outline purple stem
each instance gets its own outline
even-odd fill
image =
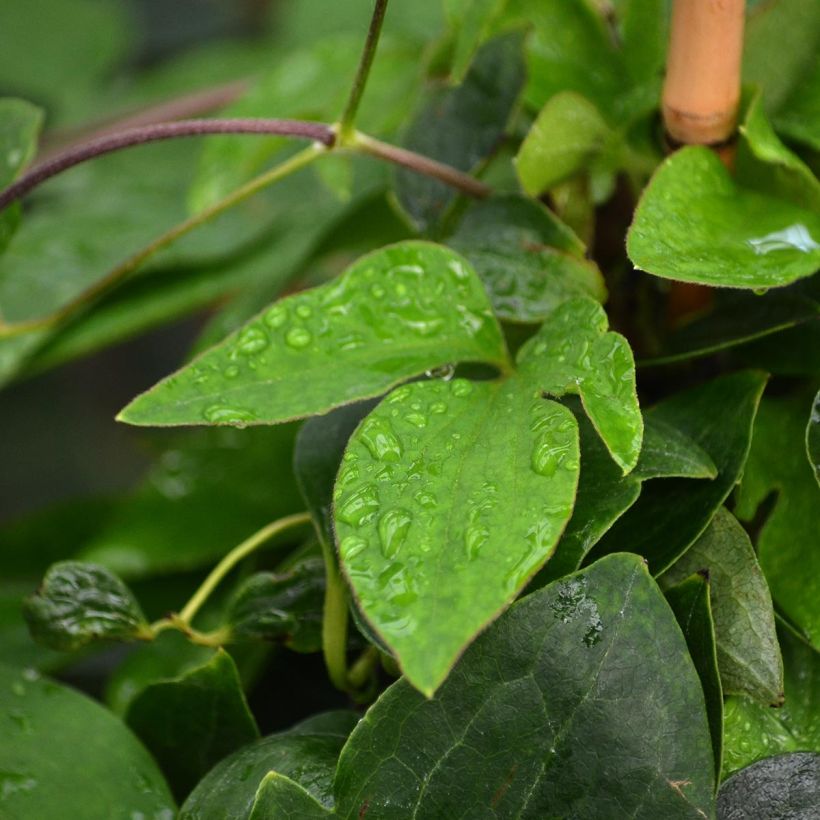
[[[129,147],[166,139],[213,134],[247,134],[278,135],[309,139],[329,147],[335,143],[335,133],[331,127],[323,123],[283,119],[194,119],[152,125],[129,129],[105,135],[69,149],[34,167],[13,184],[0,193],[0,211],[19,199],[47,180],[68,169],[88,160]]]

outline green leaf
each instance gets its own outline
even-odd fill
[[[805,451],[805,410],[807,395],[790,396],[763,400],[755,426],[752,446],[738,495],[736,513],[741,520],[752,520],[760,504],[773,492],[778,493],[775,505],[762,527],[757,538],[758,557],[775,601],[789,617],[805,631],[815,646],[820,646],[820,558],[816,545],[820,524],[820,495],[813,471],[803,455]]]
[[[299,652],[315,652],[321,649],[322,614],[325,588],[325,571],[323,558],[315,556],[299,562],[284,573],[255,573],[239,586],[228,606],[226,617],[227,625],[230,629],[230,640],[261,640],[282,642],[289,648]]]
[[[820,392],[819,390],[813,401],[808,423],[806,429],[806,448],[808,459],[819,485],[820,483]]]
[[[445,363],[459,361],[484,361],[504,368],[507,360],[503,340],[480,281],[465,260],[450,250],[425,242],[407,242],[384,248],[355,262],[339,280],[281,300],[219,345],[130,403],[117,418],[132,424],[149,425],[276,423],[319,413],[354,400],[376,396],[405,379]]]
[[[666,597],[680,625],[703,688],[715,762],[715,774],[716,782],[720,775],[722,760],[723,713],[723,696],[716,649],[715,629],[710,602],[710,579],[699,574],[694,574],[667,591]]]
[[[542,328],[519,352],[518,361],[523,369],[538,373],[539,385],[544,392],[556,396],[578,392],[587,414],[616,462],[626,475],[635,467],[640,454],[643,432],[643,419],[639,410],[635,384],[635,368],[632,352],[626,339],[618,333],[607,332],[608,320],[602,306],[589,299],[576,298],[559,305]]]
[[[820,213],[778,198],[761,194],[736,183],[718,157],[706,147],[690,146],[677,151],[660,166],[641,198],[627,238],[627,248],[630,259],[640,269],[661,277],[709,285],[755,289],[782,286],[811,274],[820,266]]]
[[[771,595],[747,534],[734,517],[724,509],[719,509],[704,533],[664,575],[661,582],[676,584],[694,572],[705,571],[709,577],[721,681],[725,694],[744,694],[766,706],[781,704],[783,695],[783,666],[776,634]]]
[[[639,498],[642,480],[665,477],[715,478],[716,469],[711,459],[694,441],[676,429],[649,416],[645,417],[644,439],[638,464],[632,472],[624,476],[577,402],[566,401],[573,411],[579,426],[581,457],[580,478],[572,517],[563,534],[554,555],[533,581],[534,586],[539,587],[579,568],[585,555],[613,524]]]
[[[307,789],[287,777],[276,772],[270,772],[263,779],[255,796],[253,805],[248,820],[274,820],[278,818],[288,818],[288,820],[318,820],[332,816],[333,812],[316,799]]]
[[[404,134],[403,146],[466,172],[477,170],[497,147],[510,119],[524,83],[523,38],[522,32],[511,32],[495,38],[481,47],[460,86],[437,89],[430,94],[414,117]],[[396,196],[411,222],[421,232],[431,232],[456,198],[451,188],[440,182],[406,169],[399,169],[395,176]]]
[[[815,151],[820,150],[820,63],[815,61],[813,68],[809,68],[775,115],[774,121],[778,131],[790,139],[808,146]]]
[[[503,17],[503,13],[510,0],[444,0],[454,41],[452,47],[451,76],[457,80],[461,80],[468,69],[478,48],[493,34]]]
[[[611,129],[593,104],[577,93],[566,91],[557,94],[549,99],[538,115],[520,148],[515,160],[518,176],[525,191],[532,197],[536,197],[585,168],[612,137]]]
[[[798,752],[764,759],[744,769],[731,777],[721,786],[717,802],[717,815],[719,820],[741,820],[751,818],[812,818],[820,804],[820,754]]]
[[[177,797],[182,800],[212,767],[228,755],[259,737],[258,729],[246,703],[235,664],[228,653],[218,649],[207,663],[184,673],[177,678],[150,683],[130,701],[125,718],[126,722],[152,753],[168,779]]]
[[[249,816],[262,783],[270,772],[289,778],[308,792],[314,799],[327,808],[333,808],[332,781],[338,755],[358,719],[354,712],[336,711],[313,716],[287,731],[265,737],[239,750],[216,765],[196,787],[182,807],[178,820],[243,820]]]
[[[68,820],[88,820],[92,818],[128,818],[138,815],[165,820],[172,820],[175,812],[174,802],[163,778],[151,756],[119,719],[87,697],[39,676],[36,672],[0,666],[0,788],[4,818],[40,818],[59,817]]]
[[[795,751],[820,751],[820,687],[820,656],[808,645],[785,629],[781,629],[780,633],[785,669],[785,705],[775,709],[752,702],[742,697],[732,697],[726,700],[724,722],[724,751],[723,778],[769,755]]]
[[[673,478],[655,482],[644,488],[639,500],[606,534],[587,556],[589,561],[608,553],[629,550],[644,555],[654,575],[659,574],[673,564],[702,534],[739,479],[749,450],[754,419],[766,379],[764,374],[753,371],[742,371],[720,377],[700,386],[676,394],[649,409],[646,416],[668,424],[686,434],[711,456],[719,473],[713,481],[696,481]]]
[[[496,197],[471,205],[455,232],[446,243],[464,255],[472,264],[487,288],[496,315],[503,320],[524,323],[540,323],[564,300],[578,296],[587,296],[603,303],[607,294],[602,275],[594,263],[583,258],[583,246],[571,231],[550,212],[538,203],[520,196],[507,195]]]
[[[83,544],[78,557],[101,564],[127,578],[196,569],[216,561],[251,532],[276,519],[299,510],[302,505],[290,476],[294,427],[241,430],[223,429],[198,430],[178,434],[167,440],[142,485],[112,512],[100,531]]]
[[[339,817],[373,816],[385,820],[413,817],[576,817],[697,818],[711,813],[714,766],[702,691],[675,618],[637,556],[610,556],[591,568],[522,599],[481,636],[466,653],[436,697],[428,701],[403,680],[388,688],[354,731],[341,756],[334,788]]]
[[[150,637],[150,630],[138,603],[129,589],[119,578],[103,567],[86,562],[64,561],[54,565],[48,570],[38,591],[24,602],[24,614],[33,637],[48,647],[61,650],[73,650],[97,640],[106,639],[125,641]]]

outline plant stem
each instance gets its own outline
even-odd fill
[[[353,132],[356,117],[366,85],[375,55],[388,3],[388,0],[376,0],[367,36],[351,91],[339,123],[339,132],[343,139]]]
[[[192,620],[216,587],[235,565],[249,555],[265,542],[289,528],[309,523],[310,515],[306,512],[296,514],[280,519],[265,526],[233,549],[220,561],[207,577],[188,602],[174,619],[178,624],[190,627]]]
[[[281,119],[197,119],[162,123],[111,133],[69,149],[36,166],[17,181],[0,193],[0,211],[44,182],[60,173],[86,161],[130,147],[167,139],[215,134],[252,134],[289,136],[310,139],[329,147],[335,141],[335,134],[329,126],[320,123]]]
[[[369,646],[364,650],[360,656],[351,666],[348,676],[348,684],[354,690],[359,690],[363,688],[370,678],[380,656],[379,650],[374,646]]]
[[[356,132],[345,140],[340,134],[340,147],[346,147],[357,152],[380,158],[438,180],[475,198],[484,198],[492,194],[492,189],[481,181],[452,167],[425,156],[381,141],[360,132]]]
[[[332,545],[327,543],[323,533],[319,532],[317,527],[317,533],[322,550],[325,566],[326,586],[323,610],[322,635],[323,654],[329,679],[336,688],[342,691],[348,691],[347,652],[347,639],[349,612],[345,585],[340,573]]]
[[[11,323],[0,322],[0,339],[54,326],[70,316],[93,300],[108,292],[155,254],[194,229],[233,207],[265,188],[309,164],[323,154],[326,149],[319,145],[312,145],[239,188],[215,204],[172,228],[119,265],[112,269],[98,281],[60,309],[42,318]]]

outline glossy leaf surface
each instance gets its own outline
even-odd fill
[[[662,277],[708,285],[754,289],[782,286],[813,273],[820,267],[820,214],[816,211],[739,186],[715,154],[705,148],[693,146],[680,149],[661,165],[641,198],[627,241],[628,256],[638,268]]]
[[[709,576],[717,646],[717,653],[723,689],[726,694],[743,694],[767,706],[781,702],[783,689],[783,666],[776,634],[771,595],[747,534],[730,512],[720,508],[704,533],[663,576],[664,582],[677,583],[694,572],[705,571]]]
[[[496,315],[503,320],[522,323],[541,323],[561,302],[572,297],[587,296],[601,302],[607,297],[603,278],[594,263],[582,258],[583,246],[567,227],[541,205],[521,197],[508,195],[489,199],[472,205],[447,243],[466,257],[471,263],[487,288]]]
[[[819,483],[820,483],[820,391],[813,400],[809,419],[806,430],[806,449],[809,462]]]
[[[739,492],[736,513],[741,520],[751,520],[760,505],[772,491],[777,491],[777,499],[757,538],[758,557],[775,601],[792,620],[805,631],[817,648],[820,644],[820,554],[816,548],[817,534],[820,530],[820,492],[811,467],[804,458],[805,412],[807,396],[799,394],[791,397],[767,398],[762,404],[755,426],[752,447]]]
[[[288,818],[288,820],[321,820],[332,816],[333,812],[327,808],[304,787],[288,777],[275,772],[270,772],[263,779],[255,796],[248,820],[274,820],[278,818]]]
[[[669,424],[690,437],[711,456],[718,471],[715,480],[694,482],[686,479],[671,479],[655,482],[645,487],[638,502],[612,527],[590,553],[592,559],[604,554],[628,549],[645,556],[654,575],[659,574],[671,565],[700,536],[737,482],[745,464],[751,441],[752,427],[766,379],[764,374],[752,371],[742,371],[720,377],[704,384],[676,394],[649,409],[646,415]]]
[[[54,649],[67,650],[75,649],[99,639],[128,640],[143,638],[148,634],[148,625],[138,603],[129,589],[119,578],[103,567],[85,562],[65,561],[53,565],[47,572],[37,593],[24,602],[24,614],[34,639]]]
[[[695,818],[711,812],[714,766],[703,698],[696,673],[675,619],[638,557],[610,556],[592,567],[524,598],[499,619],[466,653],[436,697],[428,701],[403,680],[393,685],[377,702],[354,731],[341,756],[334,789],[339,817],[424,818],[471,816],[542,818],[549,815],[594,818],[624,815],[640,818]]]
[[[820,804],[820,754],[799,752],[764,759],[742,770],[730,778],[722,785],[718,796],[717,807],[717,820],[745,820],[749,818],[790,818],[810,820]]]
[[[481,361],[504,366],[506,356],[504,344],[481,282],[463,258],[443,247],[421,242],[405,242],[378,251],[357,261],[338,281],[281,300],[226,340],[130,403],[118,417],[131,424],[150,425],[275,423],[324,412],[333,407],[380,394],[397,383],[433,367],[456,361]]]
[[[518,31],[502,35],[488,42],[479,50],[462,83],[457,87],[434,90],[424,102],[406,130],[402,142],[404,147],[467,172],[477,169],[497,147],[505,130],[524,83],[523,34]],[[454,191],[442,183],[409,170],[400,169],[396,174],[395,188],[398,201],[415,228],[423,233],[432,230],[455,199]]]
[[[715,629],[710,601],[710,581],[702,575],[696,573],[668,590],[666,597],[680,625],[703,688],[715,762],[715,776],[717,781],[720,775],[722,760],[723,711],[723,697],[716,650]]]
[[[259,786],[270,772],[289,778],[304,789],[316,800],[329,809],[333,807],[332,781],[338,755],[358,719],[354,712],[338,711],[315,715],[287,731],[265,737],[241,749],[217,764],[197,786],[182,807],[178,820],[246,820],[252,810]]]
[[[175,813],[174,801],[162,776],[151,756],[119,719],[84,695],[39,676],[36,672],[0,666],[0,789],[3,816],[11,818],[35,818],[60,817],[66,820],[87,820],[91,817],[130,818],[136,814],[161,820],[172,820]]]
[[[259,735],[256,723],[247,706],[235,664],[228,654],[219,649],[208,662],[187,672],[176,678],[149,684],[130,703],[125,718],[126,722],[152,753],[168,778],[177,796],[182,799],[215,764],[234,751],[257,739]]]

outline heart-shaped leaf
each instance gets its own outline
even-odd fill
[[[629,816],[639,818],[700,818],[711,815],[714,763],[700,682],[673,614],[637,555],[617,555],[522,599],[475,641],[433,700],[427,700],[403,679],[386,691],[355,729],[341,755],[334,788],[337,814],[342,818],[377,817],[381,820],[458,817],[570,817],[582,819]]]
[[[663,582],[677,583],[694,572],[703,571],[708,573],[711,591],[711,602],[715,625],[718,663],[724,692],[728,694],[744,694],[767,706],[781,703],[783,695],[783,666],[776,634],[771,595],[747,534],[731,513],[721,508],[703,534],[663,576]]]
[[[405,242],[382,249],[357,261],[337,281],[281,300],[230,337],[136,399],[120,413],[119,420],[144,425],[276,423],[315,414],[352,401],[379,395],[399,382],[437,366],[456,361],[483,361],[505,368],[507,358],[504,343],[481,282],[464,259],[446,248],[425,242]]]
[[[24,602],[24,614],[34,639],[54,649],[73,650],[96,640],[109,639],[122,641],[150,638],[152,634],[138,603],[129,589],[119,578],[105,568],[91,563],[72,561],[65,561],[53,565],[47,572],[37,593]]]

